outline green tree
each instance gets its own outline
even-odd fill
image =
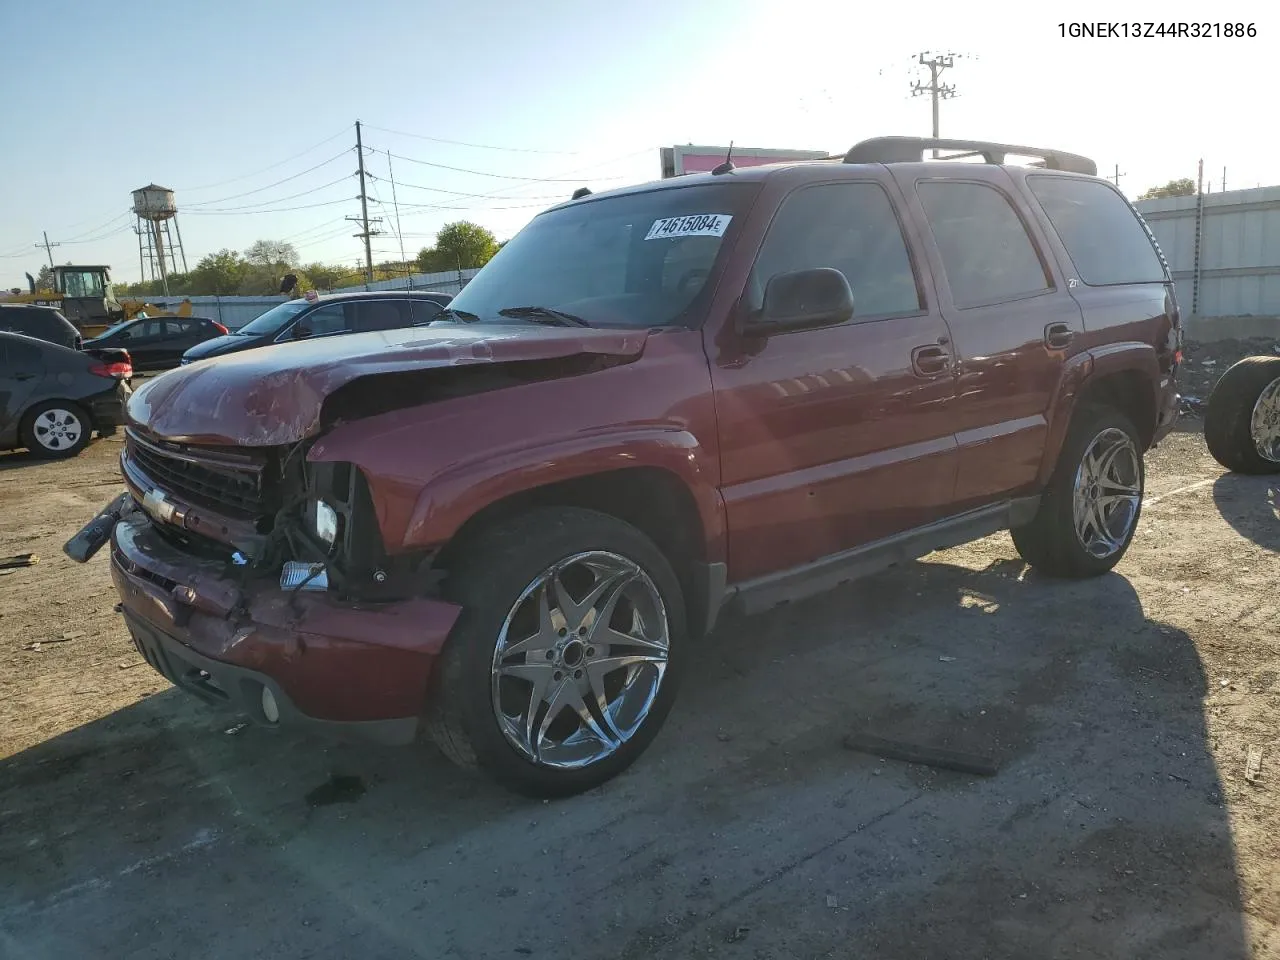
[[[51,267],[45,265],[40,267],[35,279],[37,291],[52,290],[54,286],[54,282],[53,271]]]
[[[442,226],[436,237],[435,251],[445,264],[438,269],[467,269],[483,266],[497,252],[498,244],[493,233],[480,225],[466,221],[459,221]]]
[[[259,266],[284,267],[296,267],[299,263],[299,258],[296,250],[292,244],[283,241],[259,240],[252,245],[245,253],[245,258],[249,263]]]
[[[1194,196],[1196,192],[1195,182],[1189,178],[1172,180],[1161,186],[1150,188],[1138,197],[1139,200],[1187,196]]]
[[[248,266],[244,258],[235,251],[225,248],[215,253],[210,254],[202,258],[190,274],[189,292],[193,295],[231,295],[237,290]]]
[[[347,271],[343,268],[328,266],[316,261],[301,268],[302,272],[306,274],[314,289],[321,290],[330,290],[339,285],[337,281],[346,275]],[[302,286],[302,274],[299,273],[299,285]]]

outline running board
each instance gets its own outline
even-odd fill
[[[785,603],[806,598],[878,572],[889,567],[923,557],[931,552],[960,545],[1032,521],[1039,507],[1039,495],[1003,502],[942,520],[922,527],[825,557],[807,564],[733,585],[727,591],[726,600],[736,612],[754,614]]]

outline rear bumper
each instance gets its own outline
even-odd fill
[[[110,429],[126,424],[125,406],[132,391],[127,383],[122,382],[112,391],[96,396],[89,401],[89,412],[95,429]]]
[[[428,598],[368,605],[344,604],[321,592],[290,595],[273,586],[243,586],[217,562],[188,555],[161,538],[145,515],[135,511],[118,521],[111,537],[111,573],[133,641],[146,660],[171,682],[207,702],[233,707],[266,724],[262,690],[269,690],[279,710],[278,726],[308,727],[329,734],[394,744],[415,740],[434,668],[460,608]]]

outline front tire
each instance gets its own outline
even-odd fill
[[[1216,384],[1209,398],[1205,419],[1204,432],[1207,446],[1214,459],[1229,470],[1247,474],[1266,474],[1280,472],[1280,357],[1247,357],[1228,368]]]
[[[21,431],[23,445],[35,456],[47,459],[64,459],[78,455],[88,444],[92,428],[90,419],[82,408],[68,401],[45,401],[32,408],[23,419]]]
[[[1050,576],[1074,578],[1096,577],[1112,569],[1122,558],[1132,540],[1140,516],[1145,477],[1141,441],[1131,421],[1119,411],[1103,407],[1086,407],[1075,417],[1035,518],[1027,525],[1010,531],[1019,554],[1033,567]]]
[[[447,757],[463,767],[478,767],[516,791],[538,798],[568,796],[596,787],[627,769],[652,741],[670,709],[687,651],[685,606],[677,577],[665,555],[639,530],[609,515],[576,508],[543,508],[483,532],[462,547],[450,565],[446,591],[463,609],[442,655],[427,721],[433,738]]]

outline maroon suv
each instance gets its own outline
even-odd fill
[[[149,382],[133,395],[121,465],[128,490],[66,548],[81,560],[107,539],[125,620],[142,656],[179,687],[272,724],[301,724],[407,744],[428,731],[447,755],[535,795],[571,794],[617,775],[646,748],[666,716],[695,638],[708,632],[727,603],[751,612],[822,590],[893,563],[1009,528],[1023,558],[1050,576],[1089,577],[1113,568],[1133,537],[1143,497],[1143,454],[1172,427],[1181,329],[1168,270],[1140,216],[1086,159],[1065,152],[957,141],[884,138],[859,143],[843,157],[690,176],[580,197],[542,213],[507,244],[431,326],[275,346],[193,364]],[[987,162],[921,162],[935,147]],[[1028,167],[1006,165],[1012,154],[1039,158]]]

